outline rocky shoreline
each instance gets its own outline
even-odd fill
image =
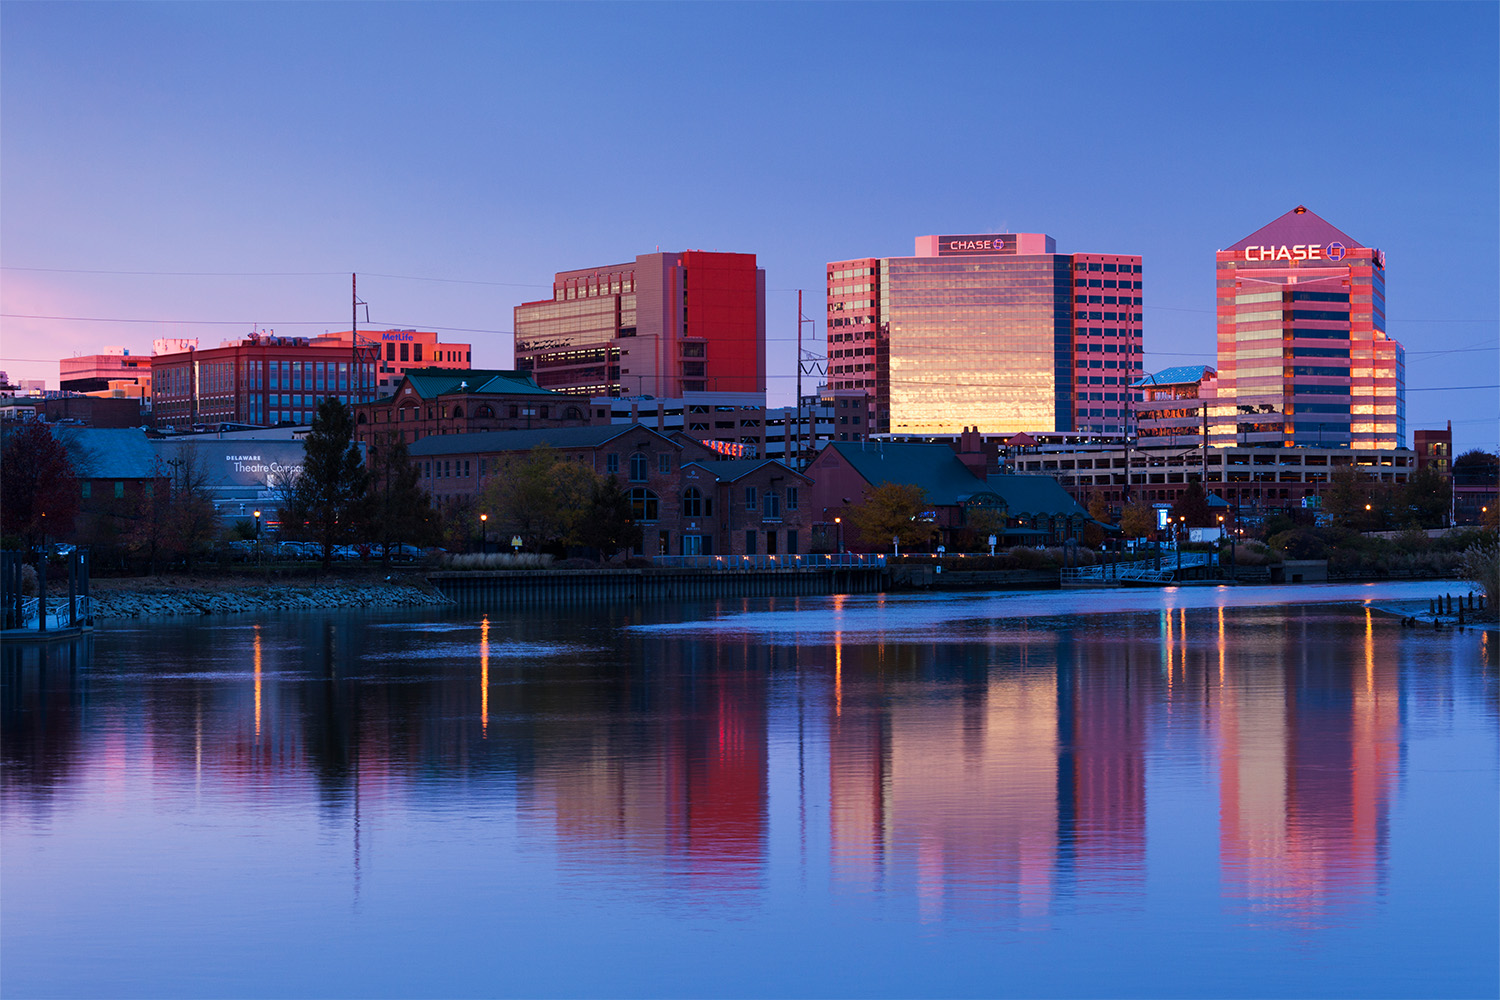
[[[258,585],[219,589],[149,586],[96,589],[92,592],[95,620],[286,611],[349,608],[390,608],[441,605],[451,603],[423,581],[402,580],[367,584],[336,583],[296,585]]]

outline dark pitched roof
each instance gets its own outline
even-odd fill
[[[158,477],[165,474],[159,468],[156,451],[144,430],[139,428],[118,429],[79,428],[66,430],[58,434],[59,440],[76,445],[80,460],[79,477],[90,479],[141,479]]]
[[[511,370],[497,370],[425,368],[408,370],[404,376],[422,398],[429,399],[439,395],[457,392],[519,394],[550,396],[560,395],[538,385],[530,372]]]
[[[670,447],[681,448],[680,444],[642,424],[610,424],[506,431],[493,431],[446,435],[429,435],[410,445],[409,452],[413,457],[452,454],[470,454],[485,452],[524,451],[543,444],[559,449],[588,448],[599,447],[620,436],[638,429],[648,431]]]
[[[992,490],[1001,496],[1005,502],[1007,515],[1014,516],[1089,517],[1088,512],[1077,504],[1053,477],[1038,475],[997,475],[990,475],[987,480]]]
[[[1216,377],[1216,369],[1210,366],[1191,365],[1171,367],[1146,376],[1133,384],[1133,388],[1154,385],[1198,384],[1211,374]]]
[[[1362,247],[1362,245],[1303,206],[1299,206],[1227,248],[1227,250],[1242,250],[1248,246],[1315,244],[1327,245],[1332,242],[1341,242],[1347,247]]]
[[[939,506],[953,506],[970,501],[978,495],[991,492],[984,480],[974,475],[958,458],[951,448],[944,444],[876,442],[864,445],[842,442],[826,444],[825,450],[832,449],[855,469],[866,481],[875,486],[891,483],[916,485],[925,490],[929,501]]]
[[[713,475],[718,481],[725,483],[733,482],[762,468],[767,465],[774,465],[786,472],[805,480],[809,478],[779,460],[769,459],[754,459],[750,460],[700,460],[683,463],[685,467],[689,465],[701,468]]]

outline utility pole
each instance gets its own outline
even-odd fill
[[[800,462],[803,450],[802,387],[802,334],[804,318],[803,307],[803,289],[798,289],[797,356],[796,395],[797,419],[797,429],[796,433],[797,449],[797,457],[795,462]],[[794,468],[800,468],[800,465],[789,463]]]
[[[356,273],[350,273],[350,400],[358,400],[362,394],[357,387],[363,380],[360,376],[360,276]]]

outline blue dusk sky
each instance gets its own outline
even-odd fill
[[[1061,250],[1143,255],[1146,369],[1214,361],[1214,254],[1300,203],[1387,258],[1389,331],[1407,348],[1408,430],[1453,422],[1457,448],[1497,447],[1500,223],[1500,7],[1492,3],[1368,4],[89,4],[8,2],[0,6],[0,369],[57,384],[57,358],[120,345],[145,355],[155,337],[198,337],[205,346],[261,328],[289,336],[349,328],[351,271],[375,326],[429,328],[473,344],[476,367],[512,365],[512,306],[548,295],[553,271],[629,260],[657,248],[754,252],[767,273],[770,398],[784,404],[793,398],[797,288],[822,344],[824,263],[849,257],[911,254],[914,236],[946,232],[1048,232]]]

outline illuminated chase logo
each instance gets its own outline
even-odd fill
[[[1244,250],[1244,260],[1249,261],[1299,261],[1328,259],[1333,260],[1341,260],[1345,253],[1345,247],[1339,243],[1331,243],[1326,248],[1320,244],[1281,246],[1247,246]]]
[[[939,237],[938,252],[940,256],[972,254],[1016,253],[1016,239],[1013,234],[1003,235],[945,235]]]

